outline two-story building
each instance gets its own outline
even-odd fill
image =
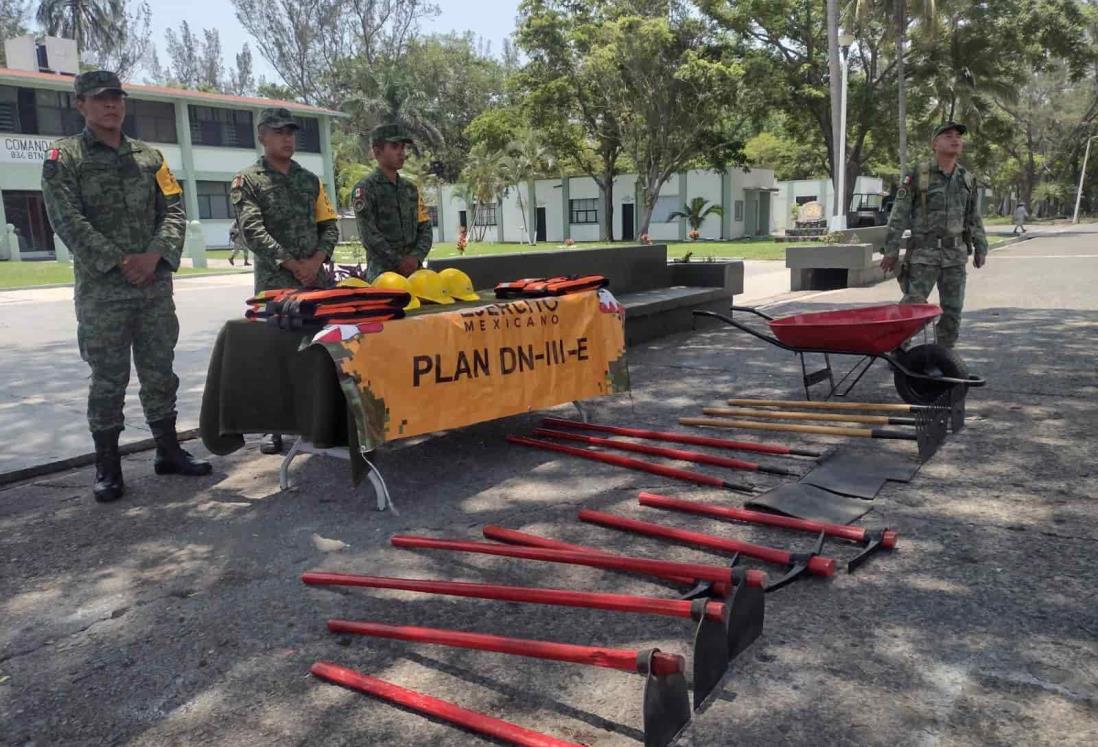
[[[188,220],[200,220],[208,247],[226,247],[233,213],[229,200],[230,183],[237,171],[255,161],[262,152],[254,126],[261,109],[279,105],[292,111],[299,125],[296,161],[322,178],[330,195],[335,195],[334,172],[330,138],[332,118],[344,116],[338,112],[293,102],[246,97],[124,82],[128,95],[124,133],[158,147],[183,187]],[[82,131],[84,121],[74,107],[73,75],[26,69],[0,68],[0,227],[15,225],[21,255],[46,256],[54,251],[53,235],[46,215],[40,185],[42,163],[52,141]]]

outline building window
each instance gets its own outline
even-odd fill
[[[434,227],[438,227],[439,224],[438,219],[438,210],[437,206],[427,205],[426,208],[428,214],[430,218],[431,224]]]
[[[176,127],[175,106],[169,103],[135,100],[127,100],[127,113],[122,129],[128,136],[151,142],[166,143],[178,143]]]
[[[314,118],[298,117],[296,116],[292,118],[299,128],[296,134],[296,150],[304,152],[321,153],[320,144],[319,123],[318,119]]]
[[[197,181],[197,197],[200,219],[230,219],[234,217],[229,201],[230,184],[225,182]]]
[[[73,94],[65,92],[42,90],[35,90],[35,108],[37,123],[37,134],[64,136],[78,134],[84,129],[84,120],[82,116],[75,108],[75,98]]]
[[[496,205],[484,205],[482,204],[477,207],[474,226],[496,226],[497,222]]]
[[[803,205],[807,203],[817,201],[817,195],[812,195],[810,196],[799,196],[795,197],[797,205]]]
[[[0,132],[17,133],[23,133],[21,125],[19,110],[19,98],[18,89],[10,86],[0,86]]]
[[[663,196],[658,197],[654,206],[650,222],[655,223],[669,223],[674,221],[670,217],[672,213],[682,210],[682,206],[677,195]]]
[[[211,107],[189,106],[189,118],[192,141],[194,145],[251,149],[255,147],[255,140],[251,112]]]
[[[598,224],[598,198],[592,198],[590,199],[573,199],[569,201],[570,219],[571,224]]]
[[[743,222],[744,218],[744,200],[736,200],[734,203],[734,222]]]

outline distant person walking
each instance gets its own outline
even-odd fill
[[[1018,234],[1020,229],[1022,234],[1028,233],[1023,224],[1029,215],[1024,202],[1019,202],[1013,213],[1014,235]]]
[[[234,261],[237,254],[242,252],[244,260],[243,262],[244,266],[249,266],[249,251],[241,235],[238,223],[234,221],[233,225],[229,228],[229,238],[232,249],[228,258],[230,265],[235,265]]]

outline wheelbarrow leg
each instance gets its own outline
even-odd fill
[[[829,391],[825,398],[829,400],[835,391],[835,383],[829,353],[823,353],[825,364],[824,368],[818,370],[811,373],[808,372],[805,360],[806,353],[802,351],[795,352],[799,358],[802,370],[802,381],[805,394],[805,399],[811,401],[810,387],[826,379],[829,383]]]

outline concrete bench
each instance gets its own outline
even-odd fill
[[[786,249],[786,267],[790,269],[790,286],[792,291],[809,290],[828,290],[850,287],[862,287],[876,284],[885,278],[879,266],[879,257],[875,257],[873,244],[859,243],[810,246],[793,246]]]
[[[499,283],[525,277],[540,277],[558,275],[599,274],[610,279],[610,289],[626,310],[626,343],[635,345],[661,336],[694,329],[693,309],[727,311],[734,295],[743,292],[743,265],[742,261],[712,262],[668,263],[666,245],[638,245],[616,248],[575,249],[438,259],[429,259],[429,268],[438,271],[451,266],[468,273],[476,288],[490,288]]]

